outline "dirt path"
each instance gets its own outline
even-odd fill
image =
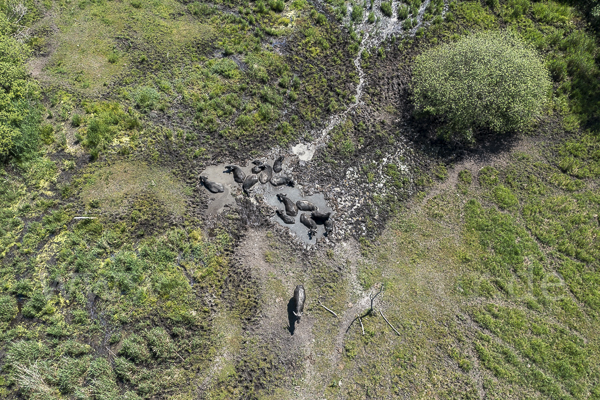
[[[32,26],[31,30],[34,32],[47,26],[51,32],[46,38],[46,46],[40,54],[31,58],[27,65],[28,70],[35,79],[44,82],[48,82],[52,80],[50,76],[46,74],[44,70],[49,63],[58,46],[58,41],[56,36],[60,31],[55,22],[57,18],[56,4],[53,0],[51,9],[46,10],[43,17]]]

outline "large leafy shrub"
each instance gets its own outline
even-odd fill
[[[417,110],[426,112],[442,118],[448,123],[446,132],[457,133],[470,133],[473,129],[486,128],[500,133],[524,129],[542,108],[551,85],[548,71],[534,50],[528,47],[510,32],[485,32],[468,36],[454,43],[446,44],[427,51],[416,58],[413,73],[414,102]]]

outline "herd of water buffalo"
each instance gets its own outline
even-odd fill
[[[300,222],[308,228],[310,237],[316,235],[317,231],[317,224],[323,224],[327,235],[333,231],[333,221],[331,218],[331,212],[321,212],[315,204],[305,200],[293,201],[284,193],[280,193],[276,196],[284,205],[285,210],[276,210],[277,214],[285,224],[295,224],[295,218],[298,214],[298,211],[306,211],[300,215]],[[274,187],[286,185],[294,187],[295,183],[293,179],[286,175],[273,175],[282,171],[282,164],[285,156],[281,156],[274,161],[273,167],[259,160],[253,161],[252,173],[248,175],[238,166],[234,165],[226,165],[226,173],[232,173],[235,182],[242,185],[243,190],[247,195],[250,189],[259,182],[263,184],[270,182]],[[207,176],[200,176],[200,181],[211,193],[220,193],[224,191],[223,184],[209,180]]]

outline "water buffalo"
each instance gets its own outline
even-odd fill
[[[235,165],[227,165],[225,168],[227,169],[226,173],[233,173],[234,181],[238,183],[243,183],[246,176],[242,169],[239,167]]]
[[[313,211],[311,214],[312,219],[319,222],[324,222],[328,220],[331,214],[331,212],[324,213],[317,211]]]
[[[298,210],[296,206],[293,201],[288,198],[286,194],[282,193],[278,194],[277,193],[277,198],[282,202],[284,203],[286,214],[290,216],[295,216],[298,214]]]
[[[271,180],[271,184],[274,186],[288,185],[294,187],[295,183],[293,179],[287,176],[278,176],[280,177],[273,176]]]
[[[284,159],[284,156],[279,156],[275,161],[273,165],[273,171],[277,173],[281,172],[282,168],[282,163]]]
[[[306,298],[305,295],[305,291],[303,285],[297,285],[294,292],[295,310],[293,313],[297,318],[297,322],[299,323],[302,316],[305,302]]]
[[[308,201],[304,200],[300,200],[296,202],[296,204],[297,208],[302,211],[314,211],[318,210],[318,207],[314,204]]]
[[[328,236],[332,233],[334,228],[334,224],[332,219],[327,219],[324,224],[326,232],[327,237]]]
[[[287,215],[285,211],[281,210],[278,209],[276,212],[278,216],[282,219],[284,223],[289,224],[295,224],[295,218],[291,216]]]
[[[309,228],[309,235],[315,235],[317,232],[317,225],[315,221],[311,218],[309,214],[305,213],[303,213],[300,218],[300,222],[308,228]]]
[[[224,191],[224,187],[222,184],[208,180],[208,178],[204,176],[200,176],[199,179],[200,181],[210,192],[215,193],[220,193]]]
[[[254,186],[258,181],[258,176],[255,174],[250,174],[252,175],[248,175],[244,181],[243,184],[242,189],[243,187],[244,192],[248,193],[248,190]]]
[[[267,164],[262,165],[264,168],[262,172],[260,172],[259,176],[259,180],[261,184],[265,184],[271,180],[273,174],[273,170],[271,166]]]
[[[259,160],[252,161],[252,163],[254,166],[251,171],[255,174],[259,174],[265,167],[263,162]]]

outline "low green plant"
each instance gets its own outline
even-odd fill
[[[143,86],[138,89],[134,94],[134,99],[136,104],[138,108],[145,111],[152,110],[156,108],[161,98],[161,94],[153,87]]]
[[[283,0],[270,0],[269,3],[270,8],[274,11],[277,12],[281,12],[284,10],[285,6]]]
[[[507,8],[508,16],[513,19],[518,19],[525,15],[528,11],[531,5],[530,0],[509,0],[507,4]]]
[[[502,185],[498,185],[493,190],[493,196],[494,200],[498,205],[502,209],[511,209],[518,205],[517,197],[513,194],[511,190]]]
[[[81,126],[83,120],[80,114],[74,114],[71,119],[71,124],[73,127],[77,127]]]
[[[13,296],[0,296],[0,322],[10,322],[16,315],[18,310],[17,307],[17,302]]]
[[[434,174],[439,180],[444,181],[446,180],[448,176],[448,172],[446,166],[443,164],[438,164],[433,170]]]
[[[383,14],[388,17],[392,17],[393,13],[392,4],[391,2],[382,2],[380,7]]]
[[[403,4],[403,5],[398,6],[397,12],[398,16],[398,20],[405,20],[407,17],[408,19],[409,12],[409,8],[408,6]]]
[[[188,4],[188,9],[192,15],[199,16],[208,16],[215,13],[216,11],[213,7],[205,3],[201,3],[197,1],[192,3]]]
[[[0,101],[2,105],[2,111],[0,115],[0,159],[4,159],[11,155],[15,157],[24,156],[37,148],[38,137],[37,132],[37,125],[39,118],[36,100],[39,95],[39,89],[36,83],[30,80],[25,66],[25,62],[29,54],[29,48],[11,36],[10,26],[2,11],[0,17],[0,46],[2,50],[0,57],[0,84],[3,89],[0,94]]]
[[[470,171],[468,170],[463,170],[458,173],[459,182],[465,185],[471,185],[472,183],[472,175]]]
[[[360,5],[354,5],[352,9],[351,16],[352,21],[357,22],[358,22],[362,21],[363,15],[363,7]]]

